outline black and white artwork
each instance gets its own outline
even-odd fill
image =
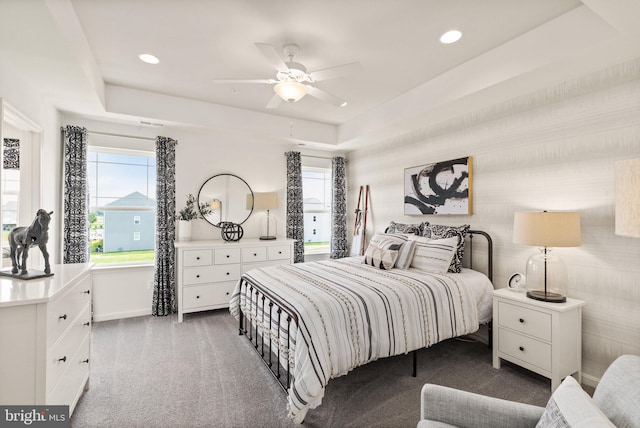
[[[437,214],[460,215],[472,215],[472,157],[466,157],[457,159],[413,167],[405,169],[404,180],[404,215]]]

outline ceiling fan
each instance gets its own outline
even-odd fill
[[[212,79],[216,83],[254,83],[273,84],[276,93],[271,100],[267,103],[266,108],[277,108],[283,100],[289,102],[296,102],[308,94],[325,102],[341,107],[347,105],[346,101],[314,86],[315,82],[343,76],[357,72],[361,70],[361,64],[356,62],[309,72],[303,64],[294,61],[295,56],[299,53],[299,47],[295,44],[288,44],[283,46],[283,53],[289,59],[285,62],[272,44],[262,43],[255,43],[256,47],[260,50],[267,60],[276,69],[276,75],[274,79]]]

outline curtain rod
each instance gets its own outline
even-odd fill
[[[327,157],[311,155],[307,155],[301,154],[301,157],[314,158],[331,160],[334,158],[332,157]],[[286,157],[286,153],[284,153],[285,158]],[[345,157],[345,163],[347,161]],[[344,157],[345,156],[339,155],[342,157]]]
[[[136,136],[121,134],[112,133],[96,131],[87,130],[88,135],[89,134],[100,135],[125,138],[140,139],[145,140],[154,141],[157,139],[153,137],[146,137]]]

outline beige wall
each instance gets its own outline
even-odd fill
[[[616,160],[640,157],[640,59],[516,99],[373,147],[352,152],[348,156],[349,207],[355,203],[358,185],[370,184],[371,200],[368,234],[383,230],[390,220],[405,222],[429,221],[433,223],[454,224],[470,223],[472,227],[488,231],[494,239],[494,286],[503,288],[510,274],[517,271],[524,272],[526,259],[537,249],[512,243],[513,213],[522,210],[578,210],[581,214],[583,246],[576,248],[564,248],[555,250],[567,263],[569,272],[569,296],[588,301],[583,313],[583,368],[587,382],[597,380],[615,356],[627,353],[640,354],[640,239],[614,236],[614,164]],[[403,169],[408,167],[467,156],[473,156],[473,216],[403,216]]]

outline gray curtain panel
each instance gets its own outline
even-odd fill
[[[89,261],[88,205],[87,158],[87,128],[68,125],[62,129],[64,144],[64,215],[63,238],[63,263],[85,263]]]
[[[301,155],[299,152],[286,152],[287,164],[287,186],[286,191],[287,203],[286,220],[287,238],[295,239],[294,248],[294,263],[304,262],[304,215],[302,178]]]
[[[3,169],[20,169],[20,139],[4,138],[3,143]]]
[[[156,172],[157,176],[156,191],[156,229],[155,252],[154,285],[152,311],[152,316],[166,316],[176,311],[175,287],[175,251],[174,247],[175,233],[175,209],[176,205],[175,192],[175,148],[177,141],[167,137],[158,136],[156,140]]]
[[[332,195],[331,218],[331,229],[330,258],[334,259],[346,257],[348,253],[346,214],[346,182],[345,161],[344,157],[339,156],[332,158]]]

